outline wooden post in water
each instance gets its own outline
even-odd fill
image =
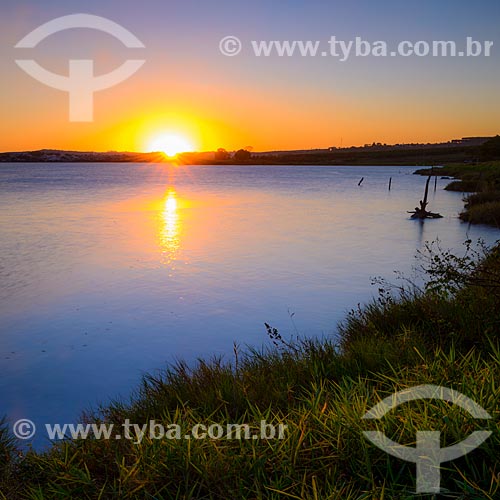
[[[435,177],[434,188],[434,192],[436,192],[437,188],[437,174]],[[431,176],[435,175],[434,174],[434,166],[432,166],[431,169]]]
[[[363,184],[364,178],[365,177],[362,177],[358,184],[358,187],[361,186],[362,182]]]
[[[428,204],[428,197],[429,185],[431,178],[431,176],[429,176],[426,182],[425,190],[424,195],[423,201],[420,202],[422,211],[426,212],[426,208]]]
[[[391,191],[392,179],[392,177],[390,177],[388,190]]]

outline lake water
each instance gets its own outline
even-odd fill
[[[79,422],[80,411],[120,395],[125,396],[138,384],[142,373],[157,370],[180,358],[190,361],[219,354],[231,356],[234,342],[258,347],[268,343],[263,323],[271,323],[285,338],[298,333],[307,336],[335,335],[337,324],[351,307],[368,300],[375,292],[369,278],[380,275],[391,278],[395,269],[409,273],[418,247],[439,237],[444,247],[459,249],[467,236],[494,242],[500,233],[486,227],[470,227],[456,219],[463,206],[461,194],[441,190],[447,181],[440,179],[436,193],[431,189],[430,208],[445,215],[442,220],[411,221],[406,213],[421,199],[426,178],[412,175],[413,167],[207,166],[178,167],[161,165],[109,164],[0,164],[0,403],[0,411],[12,421],[28,417],[38,424]],[[392,175],[392,190],[388,192],[388,181]]]

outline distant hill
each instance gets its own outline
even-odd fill
[[[219,165],[236,164],[293,165],[432,165],[448,163],[471,163],[486,159],[493,159],[497,157],[499,137],[472,137],[454,140],[445,143],[427,144],[401,144],[391,145],[376,143],[359,147],[338,148],[292,151],[280,151],[252,153],[243,149],[232,153],[220,149],[216,152],[190,153],[181,153],[175,160],[181,164],[194,165],[214,164]],[[152,163],[171,162],[172,160],[159,153],[115,152],[93,152],[65,151],[44,149],[37,151],[13,152],[0,153],[0,162],[113,162]]]
[[[43,149],[45,150],[17,152],[0,153],[0,162],[159,162],[164,161],[164,156],[160,153],[144,153],[122,152],[90,152],[68,151]]]

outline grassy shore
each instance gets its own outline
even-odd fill
[[[474,421],[466,412],[438,401],[417,402],[403,405],[376,423],[389,437],[406,445],[414,444],[417,430],[441,430],[444,444],[457,443],[485,424],[493,433],[486,443],[469,455],[443,466],[442,487],[450,491],[448,498],[487,499],[500,498],[500,479],[498,462],[500,405],[500,250],[496,247],[478,262],[469,243],[463,258],[430,250],[422,262],[427,269],[428,285],[423,291],[409,285],[393,291],[381,283],[379,299],[350,313],[340,328],[339,341],[329,339],[288,341],[268,325],[272,348],[256,351],[235,349],[234,359],[201,362],[192,370],[182,363],[158,376],[146,377],[130,401],[115,402],[85,420],[113,423],[119,428],[126,419],[141,425],[153,419],[167,426],[176,422],[185,435],[194,424],[247,424],[256,432],[261,422],[288,425],[283,439],[159,439],[145,436],[139,444],[128,440],[67,440],[42,453],[19,453],[5,425],[0,433],[1,498],[60,499],[289,499],[415,499],[415,465],[391,457],[368,442],[362,431],[375,429],[374,423],[360,419],[379,400],[399,390],[422,384],[434,384],[456,389],[473,399],[494,417],[489,423]]]
[[[445,189],[452,191],[464,192],[469,194],[465,197],[465,210],[460,214],[460,218],[465,221],[475,224],[488,224],[496,227],[500,227],[500,160],[470,165],[452,165],[431,169],[425,169],[419,170],[416,172],[425,175],[432,175],[447,176],[456,179],[447,185]]]

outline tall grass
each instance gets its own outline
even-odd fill
[[[360,417],[376,402],[398,390],[425,383],[437,384],[456,389],[479,402],[496,419],[487,426],[494,434],[476,453],[446,466],[442,473],[442,485],[456,498],[495,498],[499,490],[497,460],[500,437],[498,430],[500,352],[494,345],[487,359],[474,350],[462,355],[452,348],[446,352],[437,349],[429,360],[424,358],[414,366],[354,377],[347,373],[337,379],[326,377],[305,385],[285,411],[250,402],[238,418],[219,411],[212,414],[183,405],[151,414],[166,424],[178,421],[186,431],[194,422],[249,423],[255,426],[261,419],[288,425],[285,440],[144,440],[140,445],[122,441],[88,441],[67,442],[45,454],[30,454],[23,460],[17,473],[24,483],[13,490],[19,498],[212,498],[306,498],[347,498],[413,498],[415,470],[412,465],[390,457],[370,444],[361,432],[375,428]],[[466,414],[439,402],[402,405],[377,426],[391,438],[411,446],[418,430],[436,429],[442,431],[445,445],[460,441],[479,426]]]

